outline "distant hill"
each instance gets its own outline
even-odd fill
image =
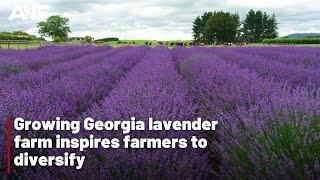
[[[313,37],[320,37],[320,33],[293,33],[295,34],[291,34],[283,37],[284,38],[298,38]]]

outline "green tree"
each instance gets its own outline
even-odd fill
[[[38,25],[39,29],[39,33],[41,36],[45,36],[50,37],[55,40],[61,40],[65,41],[68,39],[68,35],[71,31],[70,32],[70,28],[68,25],[69,19],[65,17],[62,17],[58,15],[54,15],[56,16],[52,16],[48,17],[46,21],[39,22]]]
[[[242,28],[243,35],[243,39],[249,42],[260,42],[264,39],[275,38],[278,36],[277,29],[277,24],[278,26],[274,13],[271,17],[266,13],[261,11],[257,11],[251,10],[247,13],[245,20],[243,22],[243,30]]]
[[[272,16],[268,16],[265,12],[264,17],[269,17],[264,21],[265,23],[265,29],[263,35],[263,39],[273,39],[278,37],[277,27],[278,23],[277,24],[276,18],[274,14]]]
[[[201,23],[201,29],[200,30],[202,31],[202,35],[203,34],[206,24],[206,23],[210,17],[211,17],[215,14],[212,12],[205,12],[201,17],[201,21],[202,25]]]
[[[203,42],[205,41],[204,38],[204,31],[207,20],[214,14],[211,12],[205,12],[203,15],[199,16],[194,20],[193,25],[193,30],[192,28],[193,32],[194,39],[197,43],[201,42]]]
[[[242,40],[240,40],[241,38],[241,24],[240,17],[238,13],[234,13],[236,14],[232,14],[233,17],[235,21],[236,25],[236,36],[235,41],[238,42]]]
[[[224,12],[220,11],[221,12],[214,12],[214,13],[207,21],[205,26],[204,33],[205,42],[208,44],[228,42],[232,42],[235,41],[236,36],[239,23],[237,21],[239,16],[228,12]]]
[[[199,16],[194,20],[193,25],[192,32],[193,30],[193,36],[196,43],[201,42],[202,37],[202,33],[203,33],[201,30],[202,22],[201,18]]]

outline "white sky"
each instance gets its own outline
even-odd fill
[[[279,32],[281,36],[287,35],[292,33],[307,32],[320,32],[320,0],[219,0],[127,0],[30,0],[0,0],[0,31],[23,30],[33,34],[37,34],[37,30],[36,25],[39,20],[43,20],[50,15],[57,14],[63,15],[69,18],[72,32],[71,36],[79,36],[90,35],[96,38],[109,37],[118,37],[122,39],[155,39],[159,40],[180,39],[192,39],[192,22],[195,17],[202,14],[205,11],[211,11],[220,10],[234,12],[238,12],[243,20],[245,15],[251,8],[268,12],[273,13],[277,16],[279,24]],[[25,6],[30,8],[33,6],[37,7],[39,6],[44,7],[43,14],[38,20],[23,20],[19,18],[10,21],[8,19],[10,15],[15,8]]]

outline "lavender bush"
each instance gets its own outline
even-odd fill
[[[290,81],[281,81],[263,76],[257,71],[238,65],[238,60],[230,63],[230,59],[236,56],[226,55],[226,51],[233,51],[222,49],[216,50],[210,58],[209,52],[205,55],[194,53],[182,60],[178,58],[184,53],[175,48],[174,53],[177,58],[178,69],[187,81],[195,102],[198,106],[198,115],[211,119],[217,119],[222,123],[218,134],[208,135],[212,140],[212,147],[210,152],[214,171],[217,178],[226,178],[230,179],[245,178],[249,179],[258,177],[263,179],[274,178],[309,178],[314,179],[319,176],[318,167],[319,155],[315,152],[319,151],[319,117],[320,110],[319,89],[313,89],[312,93],[308,87],[300,86],[293,88]],[[239,56],[239,60],[246,64],[253,60],[246,61]]]
[[[23,50],[21,53],[17,50],[8,50],[8,52],[5,52],[3,56],[0,56],[0,80],[10,76],[18,74],[22,72],[30,71],[37,71],[44,67],[56,64],[62,62],[73,60],[84,55],[88,53],[106,50],[112,48],[108,46],[97,47],[89,46],[68,46],[64,47],[50,46],[48,47],[43,47],[38,49],[32,50]]]
[[[99,101],[105,97],[116,83],[119,80],[136,64],[140,61],[145,53],[149,49],[146,47],[129,48],[122,49],[124,48],[117,49],[119,52],[110,57],[107,56],[111,53],[108,51],[104,52],[103,58],[101,62],[78,71],[71,73],[67,76],[57,79],[52,82],[35,88],[27,89],[23,91],[7,91],[7,92],[2,93],[0,115],[3,120],[9,113],[13,117],[25,117],[26,119],[39,120],[54,119],[59,114],[62,118],[75,119],[91,105]],[[24,136],[33,137],[43,137],[48,135],[35,132]],[[2,143],[3,150],[6,143]],[[5,152],[2,150],[3,158]],[[4,122],[2,122],[2,127],[4,127]],[[5,136],[0,138],[4,140]]]
[[[175,70],[171,55],[167,49],[163,47],[159,47],[152,50],[143,58],[142,62],[130,71],[124,80],[120,82],[117,87],[113,90],[109,97],[104,100],[99,107],[95,107],[84,115],[99,119],[119,120],[128,119],[133,116],[138,119],[147,121],[150,116],[158,120],[190,120],[195,119],[194,108],[188,99],[188,93],[182,79]],[[90,178],[98,177],[101,178],[120,179],[127,178],[131,179],[148,178],[156,179],[160,178],[169,179],[199,179],[208,178],[209,167],[206,161],[206,155],[201,150],[181,149],[167,149],[155,150],[141,149],[137,150],[131,149],[118,149],[106,151],[95,152],[90,159],[97,162],[89,164],[98,164],[98,167],[92,167],[99,173]],[[134,137],[158,137],[162,138],[185,137],[191,137],[189,133],[183,132],[151,132],[145,131],[130,133]],[[115,134],[106,133],[104,136],[112,136],[123,137],[121,133]],[[98,158],[102,156],[104,161]],[[190,133],[195,135],[198,133]]]

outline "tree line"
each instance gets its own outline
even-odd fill
[[[248,42],[253,43],[262,42],[263,39],[270,39],[278,37],[277,27],[278,23],[274,14],[270,15],[265,12],[260,11],[250,10],[246,15],[245,19],[242,22],[238,13],[223,12],[223,11],[206,12],[202,15],[195,18],[193,22],[193,28],[192,28],[194,40],[196,43],[215,44],[219,44],[229,42]]]
[[[25,32],[18,30],[20,31],[6,32],[0,32],[0,40],[24,40],[30,41],[32,40],[37,41],[41,41],[45,40],[43,38],[39,38],[34,35],[31,35]]]

